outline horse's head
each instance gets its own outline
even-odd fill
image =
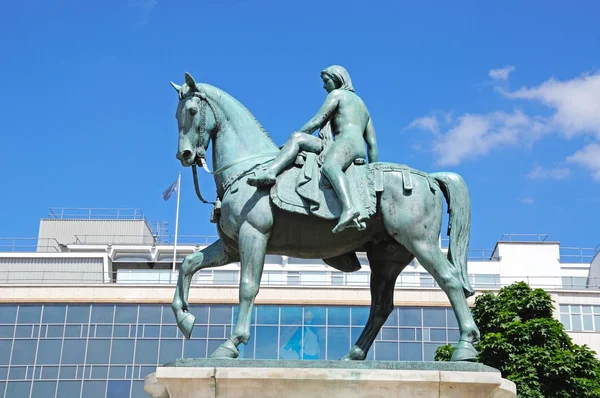
[[[181,162],[183,166],[190,166],[203,160],[212,135],[218,128],[218,120],[214,108],[202,87],[196,83],[191,75],[185,72],[185,83],[182,87],[170,82],[178,93],[179,101],[176,113],[176,118],[178,122],[179,139],[178,150],[176,156]]]

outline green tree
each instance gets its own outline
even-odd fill
[[[500,370],[503,376],[516,384],[519,397],[530,398],[600,398],[600,361],[589,347],[574,344],[561,323],[553,317],[554,303],[550,295],[541,289],[531,289],[525,282],[518,282],[501,289],[497,294],[486,292],[477,297],[472,311],[476,322],[481,332],[481,339],[477,346],[479,353],[477,361]],[[445,345],[436,350],[435,361],[449,361],[454,350],[453,345]]]

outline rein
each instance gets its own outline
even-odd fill
[[[215,130],[220,131],[221,123],[213,106],[208,99],[202,87],[197,87],[198,91],[193,94],[201,100],[200,115],[201,120],[200,127],[200,134],[204,133],[206,126],[206,108],[205,103],[211,110],[216,123]],[[202,166],[206,172],[213,175],[217,175],[234,166],[252,159],[265,158],[274,158],[280,152],[272,152],[256,155],[252,155],[240,158],[212,172],[209,169],[204,156],[199,157]],[[220,207],[220,199],[217,197],[216,201],[208,201],[204,199],[201,193],[197,173],[197,167],[195,163],[192,166],[194,187],[196,194],[201,202],[205,204],[211,204]],[[241,173],[228,181],[222,189],[223,195],[227,192],[228,188],[245,173]]]

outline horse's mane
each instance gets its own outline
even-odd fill
[[[240,102],[234,97],[228,93],[224,91],[213,86],[210,86],[215,90],[217,95],[219,95],[219,91],[223,95],[224,95],[240,107],[256,124],[265,136],[273,145],[277,146],[266,130],[262,125],[250,111]]]

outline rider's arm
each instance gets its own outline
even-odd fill
[[[337,97],[336,91],[332,91],[327,97],[325,101],[315,116],[309,121],[300,129],[297,131],[308,134],[312,134],[316,130],[323,127],[336,109],[338,105],[339,101]]]
[[[365,129],[364,136],[367,146],[368,162],[371,163],[378,162],[378,151],[375,133],[374,127],[371,119],[370,118]]]

